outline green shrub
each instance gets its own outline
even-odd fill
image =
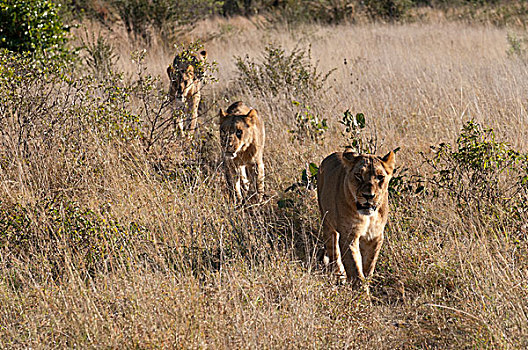
[[[282,2],[278,7],[278,13],[280,18],[288,23],[305,22],[320,22],[325,23],[338,24],[354,18],[355,10],[355,4],[358,2],[354,0],[287,0]]]
[[[316,188],[317,182],[318,166],[314,163],[309,163],[306,168],[302,170],[301,175],[301,179],[297,182],[294,183],[285,189],[285,192],[298,191],[299,189],[312,190]],[[278,206],[282,206],[280,201]]]
[[[328,129],[327,120],[323,118],[321,119],[317,113],[313,112],[310,106],[304,105],[297,101],[292,101],[293,104],[299,108],[299,110],[295,116],[295,128],[288,131],[293,135],[293,138],[302,142],[306,139],[319,143],[323,141],[325,133]]]
[[[0,110],[3,116],[0,120],[0,126],[4,132],[2,152],[11,151],[24,158],[41,153],[39,148],[57,146],[78,149],[78,140],[88,130],[92,131],[91,135],[100,137],[108,141],[136,139],[140,134],[138,117],[130,106],[130,94],[134,91],[132,87],[126,85],[121,74],[111,74],[101,81],[88,74],[84,75],[75,72],[72,65],[60,60],[41,57],[37,59],[30,55],[20,55],[6,51],[0,51]],[[14,146],[18,148],[15,153]]]
[[[82,59],[92,75],[102,78],[110,74],[114,70],[114,66],[117,59],[117,55],[112,44],[110,44],[106,38],[99,33],[96,37],[94,32],[90,36],[86,30],[85,32],[85,36],[82,40],[83,45],[80,49],[86,53]]]
[[[520,37],[514,34],[507,33],[507,39],[509,46],[507,53],[509,57],[517,58],[523,61],[527,59],[527,44],[528,40],[526,37],[520,36]]]
[[[375,154],[377,149],[377,144],[375,136],[368,137],[365,135],[366,121],[365,115],[362,113],[358,113],[355,115],[348,110],[343,113],[343,118],[338,122],[344,126],[344,130],[342,134],[346,141],[345,148],[349,149],[353,152],[360,154],[364,153],[369,154]]]
[[[141,110],[143,129],[143,140],[148,151],[157,144],[166,144],[173,141],[180,131],[177,123],[182,119],[187,119],[191,117],[183,104],[176,104],[172,102],[169,95],[163,88],[159,86],[159,79],[155,78],[148,74],[144,62],[145,51],[135,54],[134,60],[137,66],[135,90],[135,95],[140,101],[143,106]],[[204,48],[202,44],[198,42],[192,42],[186,45],[175,45],[176,53],[174,61],[190,63],[195,67],[197,76],[201,79],[203,86],[215,83],[217,80],[214,75],[217,69],[217,63],[208,59],[197,61],[195,58]]]
[[[392,20],[398,20],[404,18],[409,10],[413,4],[413,0],[365,0],[364,5],[367,11],[371,17]]]
[[[204,50],[204,46],[200,41],[196,41],[186,44],[175,44],[174,46],[176,53],[173,63],[177,62],[194,65],[195,73],[201,80],[203,84],[209,84],[217,81],[213,74],[217,71],[217,62],[206,59],[196,61],[196,57],[199,57]]]
[[[222,6],[222,11],[225,16],[240,15],[252,15],[271,7],[274,1],[272,0],[224,0]]]
[[[463,127],[461,133],[454,146],[444,143],[437,146],[431,146],[432,155],[423,157],[433,171],[428,181],[437,191],[445,193],[455,200],[462,212],[476,210],[480,213],[486,215],[499,212],[515,213],[524,212],[528,203],[528,155],[516,151],[507,144],[496,140],[494,131],[490,128],[484,128],[479,124],[473,121],[468,121]]]
[[[240,81],[250,89],[258,92],[266,96],[276,96],[283,93],[288,93],[299,98],[309,96],[321,89],[330,75],[335,69],[333,69],[325,73],[321,73],[311,61],[311,53],[310,49],[305,50],[296,48],[292,50],[289,54],[279,45],[268,45],[264,51],[263,58],[260,62],[256,62],[247,56],[246,58],[236,57],[236,65],[238,69]]]
[[[43,50],[62,50],[66,41],[67,27],[65,27],[59,14],[59,7],[55,2],[48,0],[0,0],[0,47],[19,52],[29,51],[31,52]]]
[[[314,1],[310,1],[309,4],[311,15],[312,18],[317,20],[326,22],[328,23],[337,24],[353,18],[355,13],[355,5],[356,1],[350,0],[318,0]]]
[[[132,239],[145,232],[144,228],[134,222],[122,224],[106,213],[98,213],[90,209],[81,207],[78,203],[68,200],[64,200],[56,197],[43,200],[31,205],[24,205],[0,201],[0,248],[8,251],[19,259],[38,259],[50,266],[53,277],[60,278],[68,267],[65,265],[67,255],[69,262],[82,271],[90,274],[110,268],[117,262],[123,262],[129,259],[129,250]]]
[[[182,0],[178,1],[166,0],[111,0],[110,3],[116,8],[128,31],[147,38],[148,30],[150,26],[158,30],[163,34],[167,35],[173,32],[175,26],[190,24],[195,21],[211,16],[219,12],[222,5],[222,1],[212,0]]]

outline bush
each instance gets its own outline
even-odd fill
[[[409,10],[413,4],[413,0],[365,0],[364,3],[367,11],[371,17],[392,20],[398,20],[404,18]]]
[[[222,5],[222,1],[210,0],[185,0],[181,1],[161,0],[154,1],[146,0],[110,0],[115,7],[126,26],[128,31],[147,38],[148,30],[150,26],[158,30],[165,35],[171,34],[175,26],[182,25],[191,24],[195,21],[211,16],[219,12]]]
[[[313,112],[310,106],[302,104],[297,101],[293,101],[291,102],[300,109],[295,116],[295,128],[288,131],[293,135],[293,138],[302,142],[307,138],[311,141],[319,143],[324,140],[324,136],[328,128],[327,120],[320,117],[317,113]]]
[[[375,154],[377,150],[377,140],[375,136],[367,137],[364,132],[366,127],[366,119],[363,113],[352,114],[348,108],[343,114],[343,118],[338,122],[343,125],[345,129],[342,134],[346,141],[345,148],[359,154]]]
[[[358,1],[352,0],[285,0],[279,7],[279,12],[280,18],[289,23],[302,22],[321,22],[325,23],[338,24],[354,18],[355,10],[355,4]]]
[[[252,15],[272,6],[274,0],[224,0],[222,6],[222,11],[225,16],[240,15],[238,14],[248,15]]]
[[[67,27],[65,27],[59,14],[59,6],[52,1],[48,0],[0,0],[0,47],[19,52],[29,51],[31,52],[43,50],[62,50],[66,41]]]
[[[90,35],[85,30],[85,36],[82,40],[83,45],[81,48],[86,54],[83,58],[86,66],[92,75],[102,78],[112,73],[116,61],[118,57],[113,46],[108,41],[105,37],[100,34],[96,37],[94,33]]]
[[[153,77],[146,72],[146,67],[144,64],[144,58],[145,52],[136,53],[134,60],[137,65],[137,71],[136,96],[144,107],[141,114],[144,115],[143,124],[145,132],[143,139],[149,151],[154,144],[165,143],[173,140],[176,135],[181,131],[178,127],[178,122],[183,119],[188,119],[192,117],[184,113],[191,113],[186,109],[184,104],[176,104],[171,101],[167,93],[161,89],[157,83],[159,79]],[[215,61],[211,61],[207,59],[198,61],[195,59],[204,48],[202,44],[198,42],[192,42],[186,45],[175,45],[176,53],[174,61],[189,63],[195,67],[197,77],[201,78],[202,88],[207,85],[215,83],[217,80],[214,75],[217,69]]]
[[[316,65],[311,62],[311,53],[310,49],[305,50],[296,48],[289,54],[280,46],[268,45],[264,51],[263,58],[260,62],[256,62],[247,56],[246,58],[236,57],[236,65],[238,69],[240,81],[251,90],[255,90],[266,96],[276,96],[280,94],[285,93],[300,97],[307,97],[320,90],[334,69],[324,73],[319,72]]]
[[[38,154],[41,141],[50,144],[61,141],[67,144],[78,137],[81,130],[91,130],[94,135],[100,136],[108,141],[123,140],[137,138],[139,133],[136,117],[128,106],[132,88],[125,85],[121,75],[114,73],[101,82],[90,75],[81,75],[74,72],[71,64],[51,58],[42,58],[36,59],[30,55],[19,55],[3,50],[0,54],[0,101],[2,116],[0,123],[4,137],[3,141],[9,140],[2,151],[11,150],[14,144],[21,148],[15,153],[26,157],[31,153]]]
[[[528,155],[515,151],[506,143],[498,142],[492,129],[483,127],[474,121],[468,121],[463,127],[461,133],[454,146],[444,143],[437,146],[431,146],[432,156],[424,156],[426,163],[434,170],[428,181],[437,191],[444,191],[457,202],[458,206],[462,212],[476,210],[479,214],[489,215],[499,212],[505,212],[514,214],[525,213],[528,202]]]
[[[40,58],[36,59],[29,54],[21,55],[0,49],[0,169],[6,177],[16,179],[21,187],[28,186],[48,194],[65,190],[77,193],[87,189],[82,186],[88,185],[82,178],[89,177],[96,181],[104,181],[103,171],[108,163],[108,154],[100,149],[113,145],[137,143],[143,132],[142,118],[131,105],[131,94],[135,93],[133,88],[125,83],[120,74],[112,74],[101,80],[89,75],[82,75],[73,71],[74,66],[60,60]],[[18,173],[25,174],[18,180]]]
[[[130,243],[133,238],[144,232],[143,228],[135,222],[121,224],[106,213],[98,213],[90,209],[81,207],[77,202],[55,198],[49,198],[32,205],[25,205],[0,201],[0,248],[6,249],[18,259],[27,259],[40,260],[51,269],[51,273],[54,278],[60,278],[68,268],[67,261],[81,270],[92,275],[98,271],[102,272],[107,269],[111,269],[113,264],[129,260],[128,252]]]
[[[506,51],[508,56],[513,58],[517,58],[523,62],[526,62],[528,57],[527,52],[527,45],[528,41],[527,37],[521,36],[516,36],[518,35],[507,33],[507,39],[509,46],[508,50]]]

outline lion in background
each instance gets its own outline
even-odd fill
[[[248,173],[252,178],[256,178],[256,186],[257,198],[260,199],[264,192],[264,172],[263,153],[265,141],[265,130],[263,122],[259,116],[257,111],[248,107],[243,103],[239,101],[232,104],[225,113],[221,108],[219,112],[220,138],[224,161],[227,184],[230,191],[234,193],[238,201],[243,202],[243,191],[248,192],[250,183],[248,179]]]
[[[383,157],[372,155],[360,155],[350,152],[342,152],[334,153],[324,159],[320,166],[317,181],[317,189],[319,206],[322,218],[322,233],[326,250],[325,262],[329,263],[340,280],[351,280],[363,282],[373,273],[384,238],[384,230],[388,217],[388,186],[394,170],[395,162],[394,154],[392,151]]]
[[[191,118],[185,120],[181,119],[178,122],[180,131],[188,130],[195,131],[197,126],[198,110],[201,98],[201,94],[203,74],[203,68],[200,64],[207,59],[207,52],[203,50],[196,54],[186,55],[181,53],[176,55],[172,64],[168,66],[167,71],[170,80],[169,91],[169,97],[171,102],[182,103],[184,106],[184,113]]]

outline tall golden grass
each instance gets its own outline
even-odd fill
[[[284,194],[284,189],[297,180],[308,162],[318,163],[329,153],[342,149],[345,142],[338,120],[346,109],[366,114],[368,132],[377,137],[379,154],[400,146],[396,163],[413,174],[428,175],[419,151],[427,153],[430,145],[455,142],[463,124],[470,118],[495,130],[497,137],[521,152],[528,152],[528,74],[526,61],[508,56],[507,29],[451,23],[407,24],[402,25],[368,24],[335,26],[268,27],[234,21],[209,20],[187,35],[186,40],[204,38],[209,57],[218,62],[218,83],[206,87],[201,129],[215,130],[216,110],[240,99],[258,110],[267,125],[266,156],[268,203],[248,209],[236,208],[227,197],[220,169],[185,166],[186,156],[171,156],[167,169],[158,172],[139,144],[104,144],[97,135],[86,135],[84,163],[44,149],[27,164],[1,169],[1,199],[10,206],[38,209],[22,214],[32,226],[23,232],[55,232],[54,241],[24,242],[27,253],[19,254],[20,245],[3,244],[0,250],[0,348],[332,348],[524,348],[528,345],[527,224],[500,215],[487,219],[477,215],[460,215],[460,210],[447,195],[410,195],[392,204],[386,239],[372,284],[372,303],[350,286],[335,286],[318,263],[319,217],[314,193]],[[260,58],[266,44],[279,44],[287,50],[311,47],[312,58],[322,72],[336,68],[323,88],[307,104],[331,125],[321,144],[291,138],[296,110],[290,94],[266,98],[238,84],[234,56]],[[50,195],[77,203],[100,217],[91,223],[110,232],[91,242],[99,246],[93,266],[79,253],[79,243],[59,234],[70,227],[62,222],[84,212],[61,204],[52,215],[41,202]],[[93,25],[88,32],[101,32],[116,46],[118,69],[131,74],[137,69],[129,59],[131,50],[143,48],[116,28],[111,33]],[[147,50],[146,68],[168,86],[165,70],[174,53],[163,43],[155,43]],[[295,200],[289,208],[279,208],[276,200],[287,197]],[[218,156],[216,145],[208,151],[213,159]],[[111,230],[123,237],[114,241]],[[160,151],[181,152],[178,147]],[[184,145],[195,153],[197,147]]]

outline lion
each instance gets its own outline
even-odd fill
[[[184,105],[186,114],[191,118],[186,120],[184,126],[184,120],[179,120],[178,125],[181,131],[188,130],[195,131],[197,123],[198,113],[198,109],[201,98],[201,94],[203,73],[199,66],[200,63],[206,60],[207,56],[207,52],[203,50],[197,54],[187,57],[181,54],[177,54],[174,59],[172,64],[168,66],[167,71],[170,80],[169,91],[169,98],[171,102],[179,102]]]
[[[261,199],[264,192],[264,172],[263,153],[265,141],[265,130],[263,122],[259,116],[257,111],[248,107],[241,101],[233,103],[225,113],[221,108],[219,112],[220,138],[224,160],[226,179],[230,192],[235,194],[236,198],[239,202],[243,201],[242,189],[246,193],[249,189],[249,181],[247,175],[255,175],[256,181],[256,185],[257,199]]]
[[[335,152],[324,159],[320,166],[317,179],[317,188],[318,200],[322,221],[322,234],[326,249],[325,262],[330,265],[341,282],[347,280],[364,284],[368,294],[368,286],[365,282],[373,273],[384,238],[384,228],[388,219],[388,186],[394,170],[395,164],[395,153],[391,151],[383,157],[347,152]]]

